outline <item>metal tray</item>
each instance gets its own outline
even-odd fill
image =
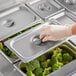
[[[32,30],[32,32],[27,33],[29,34],[24,33],[24,35],[20,36],[17,37],[17,38],[6,41],[5,44],[7,47],[11,49],[11,51],[15,53],[22,61],[27,62],[28,62],[34,59],[44,53],[47,52],[48,49],[53,47],[56,46],[58,45],[56,44],[62,43],[62,39],[61,41],[54,42],[52,41],[48,42],[50,41],[44,43],[38,44],[36,44],[40,41],[36,40],[38,41],[34,41],[35,39],[39,39],[39,30],[42,26],[41,25],[37,27]],[[54,23],[50,21],[50,24],[54,24],[57,23],[57,24],[59,23],[55,22]]]
[[[53,0],[49,1],[50,0],[38,0],[34,1],[36,0],[29,2],[27,4],[29,8],[30,8],[39,16],[44,20],[45,20],[52,15],[56,14],[56,13],[61,11],[62,10],[64,9]]]
[[[56,15],[54,15],[54,16],[49,18],[49,20],[53,18],[54,19],[55,19],[62,25],[70,25],[76,23],[76,17],[71,13],[66,10],[64,10],[62,11]]]
[[[76,6],[76,1],[74,0],[73,1],[75,4],[71,4],[70,2],[70,4],[66,2],[66,0],[56,0],[55,1],[65,8],[72,12],[72,13],[76,15]],[[67,0],[67,1],[71,1],[69,0]],[[74,1],[75,1],[75,2],[74,2]]]
[[[66,76],[76,76],[76,69],[75,71],[68,75]]]
[[[11,61],[10,62],[6,56],[5,56],[3,52],[2,53],[0,49],[0,76],[22,76],[21,73],[18,72],[14,67]]]
[[[14,64],[15,69],[20,73],[23,75],[21,76],[27,76],[24,72],[20,70],[19,65],[21,62],[17,62],[19,63]]]
[[[72,36],[69,40],[76,48],[76,36]]]
[[[27,27],[31,27],[27,25],[38,20],[40,20],[40,18],[36,15],[27,7],[23,4],[21,4],[8,10],[4,12],[0,13],[0,40],[5,38],[20,31],[27,28]]]
[[[60,69],[48,75],[49,76],[72,76],[72,71],[73,73],[76,69],[76,65],[75,67],[76,63],[76,60],[75,60],[70,63],[65,65]],[[75,76],[75,75],[74,74],[74,76]]]
[[[74,60],[69,63],[65,65],[61,68],[57,70],[56,71],[51,73],[48,75],[46,76],[71,76],[73,72],[74,73],[76,70],[76,65],[75,67],[76,63],[76,59]],[[14,67],[24,76],[28,76],[22,71],[21,70],[19,67],[19,66],[22,61],[20,62],[15,64]],[[72,47],[73,48],[74,48],[72,44],[70,42],[66,41],[66,43],[64,44],[66,44]],[[60,46],[59,44],[57,47]],[[65,42],[61,43],[63,44]],[[72,53],[74,53],[73,51]],[[76,53],[74,54],[76,55]],[[55,48],[55,47],[54,46],[54,48]],[[76,57],[76,56],[75,56],[75,57]]]
[[[2,12],[2,11],[10,8],[18,4],[19,4],[19,2],[15,0],[0,0],[0,12]]]
[[[7,42],[5,41],[7,44],[6,45],[9,45],[10,41],[14,39],[16,39],[26,35],[31,32],[32,32],[35,27],[40,25],[41,23],[45,23],[41,20],[39,20],[39,21],[31,23],[31,25],[35,25],[31,28],[33,29],[31,29],[27,31],[26,31],[20,35],[14,37],[7,40]],[[20,59],[18,58],[12,58],[9,56],[7,56],[9,60],[13,63],[14,63]],[[4,54],[8,55],[7,52],[3,51],[4,53]],[[12,51],[10,49],[9,47],[9,51]],[[3,45],[5,46],[5,44]],[[7,48],[8,48],[8,47],[7,46]],[[7,50],[6,49],[6,51],[7,51]],[[9,52],[8,51],[8,53],[9,53]]]

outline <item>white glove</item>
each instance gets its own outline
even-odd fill
[[[40,40],[41,38],[43,42],[46,41],[50,40],[51,41],[56,41],[64,39],[70,36],[72,36],[72,27],[71,26],[57,25],[50,25],[47,23],[43,25],[40,30]]]

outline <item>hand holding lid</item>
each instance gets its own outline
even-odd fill
[[[72,35],[72,27],[70,26],[59,25],[55,25],[45,24],[40,30],[40,40],[41,38],[43,42],[50,40],[51,41],[55,41],[62,40]]]

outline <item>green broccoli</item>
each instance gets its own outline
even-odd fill
[[[52,71],[54,71],[62,67],[63,66],[62,59],[63,61],[62,54],[62,49],[58,48],[57,48],[53,50],[53,54],[51,58],[51,61]]]
[[[2,50],[3,49],[3,45],[0,41],[0,49]]]
[[[49,67],[51,63],[51,59],[50,59],[45,60],[47,61],[41,62],[41,66],[44,68],[45,68]]]
[[[45,55],[41,55],[43,56],[38,57],[38,60],[41,62],[45,61],[47,58]]]
[[[45,68],[43,73],[42,76],[44,76],[48,75],[51,71],[51,67],[47,67],[49,68]]]
[[[73,57],[68,53],[64,53],[63,56],[63,60],[64,64],[66,64],[73,60]]]
[[[17,59],[18,58],[12,51],[9,57],[13,59]]]
[[[40,64],[38,60],[34,60],[28,63],[26,63],[26,69],[27,71],[31,71],[35,70],[35,69],[40,67]]]
[[[56,63],[52,65],[52,71],[54,71],[60,69],[63,65],[63,63],[57,61]]]
[[[54,49],[53,49],[51,53],[51,54],[47,54],[43,55],[32,61],[28,63],[23,64],[23,66],[21,67],[25,67],[21,69],[23,69],[23,72],[24,70],[27,74],[27,76],[45,76],[52,72],[53,72],[61,68],[61,66],[62,68],[64,64],[69,62],[72,61],[73,57],[68,53],[67,52],[63,52],[63,49],[62,49],[58,47]],[[49,57],[47,56],[49,55]]]
[[[51,59],[51,63],[49,64],[53,65],[53,64],[57,63],[57,61],[56,57],[52,56]]]
[[[26,72],[27,76],[35,76],[35,74],[31,71],[27,71],[27,74]]]
[[[57,48],[53,50],[53,56],[55,56],[60,53],[62,53],[62,49],[58,48]]]
[[[20,69],[24,72],[27,73],[27,76],[34,76],[36,75],[32,72],[35,70],[35,71],[39,70],[36,68],[40,68],[40,64],[38,60],[34,60],[28,63],[23,63],[23,61],[20,65]]]
[[[11,51],[9,51],[11,50],[6,47],[5,46],[2,50],[7,56],[13,59],[17,59],[18,57]]]
[[[43,70],[43,68],[36,68],[34,71],[35,76],[42,76]]]
[[[57,48],[54,50],[53,51],[52,59],[53,57],[52,61],[54,58],[54,60],[58,60],[58,61],[62,62],[62,49],[58,48]]]
[[[60,54],[57,54],[57,60],[61,62],[62,62],[63,58],[62,57],[62,53],[58,53]]]
[[[12,52],[6,47],[4,47],[2,51],[8,56],[10,56]]]
[[[4,43],[3,45],[1,41],[0,43],[0,49],[9,57],[13,59],[17,59],[18,58],[10,49],[5,46],[4,47]]]

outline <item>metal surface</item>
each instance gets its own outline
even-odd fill
[[[62,42],[63,41],[59,41],[55,42],[51,41],[43,42],[39,44],[36,44],[32,41],[34,37],[39,37],[39,31],[42,26],[40,26],[36,28],[31,32],[27,34],[26,35],[26,32],[24,36],[21,36],[18,38],[13,39],[5,42],[5,45],[11,49],[19,58],[25,62],[28,62],[39,56],[44,53],[47,52],[48,49],[53,47]],[[54,24],[56,22],[52,23],[54,22],[50,22],[50,24]]]
[[[75,23],[76,21],[76,17],[71,13],[66,10],[64,10],[62,11],[56,15],[54,15],[54,16],[49,18],[49,20],[53,18],[54,19],[55,19],[62,25],[70,25]]]
[[[14,67],[10,61],[9,62],[5,55],[1,52],[1,49],[0,51],[0,76],[18,76],[16,75],[21,76],[22,76]]]
[[[32,43],[34,43],[36,45],[40,45],[42,42],[40,38],[38,37],[40,36],[34,36],[32,39]]]
[[[19,62],[15,64],[14,63],[14,68],[15,66],[16,70],[18,70],[20,74],[21,72],[22,76],[28,76],[23,72],[22,72],[20,68],[19,67],[19,66],[22,61],[20,62]]]
[[[38,0],[31,2],[27,3],[28,6],[36,12],[34,13],[36,13],[41,17],[46,20],[47,18],[56,13],[62,9],[63,8],[59,5],[53,0],[49,1],[50,0]]]
[[[75,60],[71,62],[70,63],[65,65],[60,69],[48,75],[49,76],[71,76],[71,73],[75,71],[76,69],[76,65],[75,67],[76,63],[76,60]]]
[[[76,0],[64,0],[67,4],[72,5],[76,4]]]
[[[67,76],[76,76],[76,71],[72,73]]]
[[[65,65],[61,68],[57,70],[56,71],[51,73],[48,75],[46,76],[72,76],[70,75],[75,74],[76,70],[76,65],[75,67],[76,63],[76,60],[73,60],[73,61]],[[14,66],[23,76],[27,76],[26,75],[22,70],[21,72],[20,66],[19,66],[22,61],[20,62],[15,64]],[[69,43],[69,46],[70,44],[73,48],[75,46],[71,45],[72,44],[67,41],[65,42]]]
[[[0,0],[0,13],[4,10],[9,9],[7,8],[13,7],[18,4],[19,4],[19,2],[15,0]]]
[[[76,46],[76,36],[72,36],[74,37],[71,37],[69,41],[75,46]]]
[[[54,0],[57,2],[62,6],[70,11],[74,14],[76,15],[76,0],[70,0],[72,4],[67,3],[69,4],[67,4],[65,0]]]
[[[41,19],[40,18],[44,20],[45,21],[51,20],[50,24],[55,24],[70,25],[76,22],[76,8],[75,0],[73,0],[74,2],[71,1],[71,3],[64,0],[33,0],[25,2],[27,0],[23,1],[26,5],[27,2],[27,6],[26,6],[22,3],[21,4],[18,2],[22,2],[20,0],[0,0],[0,40],[1,40],[11,35],[16,33],[17,32],[27,28],[33,25],[34,23],[34,22],[41,21],[39,23],[43,23],[44,22],[39,20]],[[28,62],[32,60],[49,51],[49,49],[52,49],[56,47],[64,42],[65,42],[65,40],[56,42],[48,41],[44,43],[40,40],[39,35],[39,30],[41,27],[42,26],[38,26],[34,28],[26,32],[25,32],[18,36],[13,38],[14,39],[9,40],[5,42],[5,45],[15,53],[20,59],[13,61],[8,58],[4,53],[0,51],[0,76],[26,76],[19,68],[19,64],[18,64],[21,60],[25,62]],[[60,69],[48,75],[49,76],[75,76],[76,70],[76,60],[75,60],[70,63],[64,66]],[[76,35],[75,37],[71,37],[69,40],[72,46],[73,43],[74,47],[76,47],[76,46]],[[66,8],[68,10],[63,10]],[[73,15],[74,13],[75,15]]]
[[[27,28],[27,27],[31,27],[27,25],[29,24],[36,21],[40,19],[38,16],[37,16],[29,9],[24,5],[23,4],[18,6],[14,8],[12,8],[12,9],[7,11],[0,14],[0,40],[12,35],[13,34],[15,34],[17,32]]]

